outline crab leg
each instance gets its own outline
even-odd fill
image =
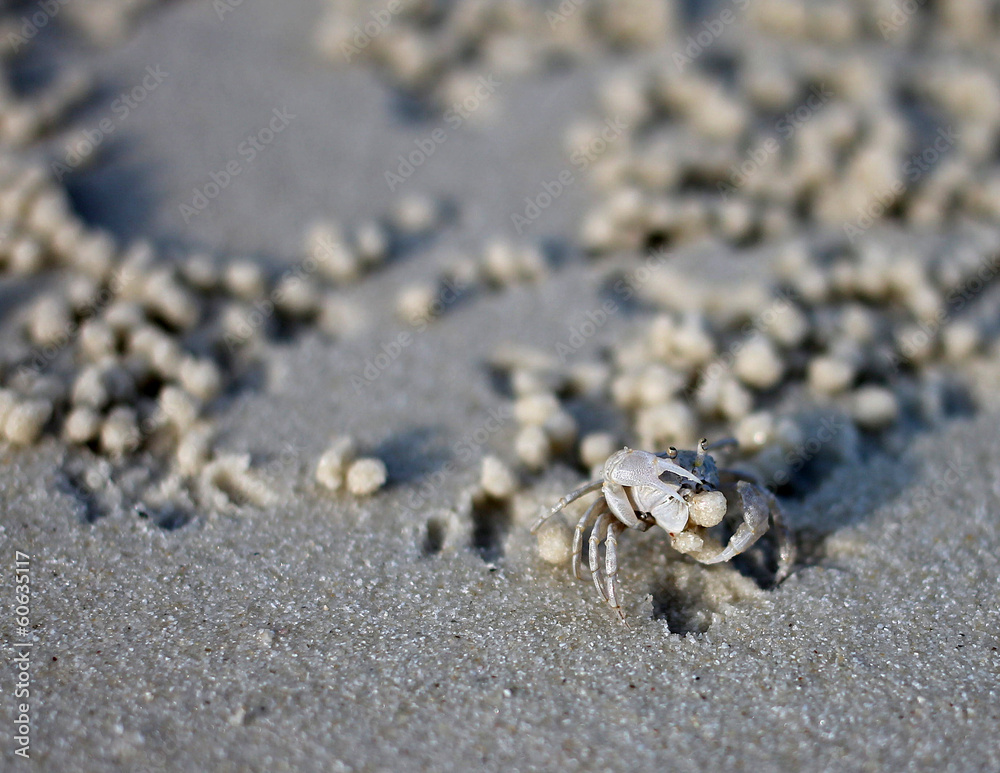
[[[604,600],[608,602],[608,596],[601,577],[599,551],[599,545],[606,535],[613,518],[608,512],[602,512],[598,518],[590,537],[589,544],[589,564],[594,583]]]
[[[757,484],[753,476],[739,470],[727,470],[724,475],[731,480],[736,480],[736,488],[741,498],[745,516],[752,509],[763,510],[763,523],[760,528],[766,530],[768,512],[773,522],[778,552],[778,561],[773,583],[778,584],[788,576],[796,558],[796,546],[777,498],[769,491]],[[750,547],[760,535],[733,554],[736,555]],[[739,535],[739,528],[730,543]],[[712,562],[728,560],[715,558]],[[754,492],[748,496],[743,492]]]
[[[592,522],[601,506],[606,504],[603,498],[598,498],[587,510],[578,522],[575,529],[572,556],[572,566],[574,577],[579,580],[583,578],[580,572],[582,561],[582,557],[583,535],[587,528]]]
[[[549,511],[545,513],[535,522],[531,528],[531,533],[535,533],[547,520],[555,515],[566,507],[571,503],[592,492],[600,489],[603,484],[603,480],[597,480],[586,484],[560,499],[558,503]]]
[[[607,599],[609,604],[617,613],[622,623],[628,628],[624,613],[621,608],[619,600],[617,549],[617,537],[627,527],[616,521],[611,523],[608,529],[605,545],[605,569],[607,588]]]
[[[771,517],[773,521],[779,553],[777,567],[774,579],[776,585],[787,577],[795,561],[796,555],[796,546],[776,498],[770,492],[766,492],[769,502]]]
[[[747,481],[741,480],[736,486],[741,499],[743,508],[743,519],[738,528],[722,551],[710,559],[699,559],[702,563],[709,564],[719,563],[727,561],[742,553],[755,543],[767,530],[769,511],[765,498],[757,487]]]

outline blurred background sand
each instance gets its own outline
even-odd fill
[[[655,319],[680,313],[672,296],[710,296],[704,322],[722,351],[740,337],[719,321],[744,288],[775,289],[790,244],[807,245],[803,271],[822,263],[845,232],[820,204],[783,203],[772,212],[794,214],[788,226],[757,226],[729,239],[710,217],[703,233],[624,227],[610,247],[588,242],[585,223],[621,182],[569,160],[567,127],[603,113],[596,95],[610,72],[662,68],[719,10],[693,10],[666,42],[607,41],[524,73],[496,68],[499,86],[457,127],[448,122],[439,79],[402,90],[374,48],[348,65],[316,50],[331,9],[318,2],[168,2],[140,9],[118,39],[96,44],[62,11],[5,66],[16,99],[42,94],[66,72],[87,71],[93,87],[50,128],[3,147],[6,157],[56,175],[73,133],[113,121],[92,162],[61,179],[73,217],[114,237],[116,257],[139,239],[153,246],[143,277],[203,254],[218,268],[245,257],[272,277],[303,264],[303,233],[318,219],[388,223],[393,248],[359,280],[323,284],[344,317],[329,325],[290,310],[269,318],[238,355],[225,349],[216,315],[230,298],[213,295],[183,346],[219,365],[223,387],[197,406],[212,428],[214,475],[176,473],[176,442],[155,419],[156,389],[140,382],[127,398],[142,441],[118,454],[103,437],[76,444],[64,439],[80,354],[72,347],[45,364],[56,384],[16,381],[17,366],[40,348],[23,321],[37,298],[67,284],[73,261],[57,256],[35,270],[6,270],[0,281],[5,382],[14,402],[49,398],[53,407],[39,438],[2,447],[0,553],[12,578],[15,550],[31,556],[31,633],[22,637],[9,613],[0,622],[4,643],[32,641],[30,764],[3,740],[4,769],[74,770],[997,770],[1000,457],[996,408],[995,288],[977,289],[968,306],[980,336],[974,351],[958,356],[940,338],[932,355],[889,376],[866,364],[845,394],[824,395],[808,377],[808,359],[840,349],[836,340],[780,348],[787,372],[779,386],[742,387],[756,412],[799,421],[798,447],[810,462],[781,477],[764,445],[748,462],[782,494],[802,555],[792,576],[776,588],[767,583],[768,548],[734,565],[704,567],[677,554],[659,530],[622,537],[621,576],[631,631],[619,627],[592,587],[540,558],[528,526],[538,512],[588,477],[578,438],[604,431],[620,442],[691,443],[650,429],[648,406],[616,403],[609,385],[574,391],[586,364],[606,368],[605,381],[632,372],[617,352],[651,337]],[[770,4],[755,16],[735,16],[718,48],[720,78],[740,81],[724,52],[757,24],[791,41],[781,55],[822,38],[874,80],[932,73],[966,41],[995,79],[995,41],[978,43],[959,12],[936,6],[881,35],[878,4],[840,4],[865,20],[857,39],[837,39],[837,14],[815,20],[796,3]],[[991,246],[994,140],[978,157],[972,139],[957,152],[969,197],[940,204],[909,189],[858,247],[943,262],[972,238]],[[554,379],[558,408],[573,420],[571,441],[540,464],[525,461],[518,379]],[[327,491],[314,478],[318,459],[339,434],[354,437],[360,454],[384,461],[389,481],[371,498]],[[545,261],[536,276],[506,282],[469,266],[497,238],[535,246]],[[399,318],[402,293],[468,282],[460,298],[415,328]],[[921,114],[902,85],[887,112],[915,117],[900,157],[922,149],[942,116]],[[891,421],[866,428],[853,389],[883,387],[899,401]],[[627,304],[613,288],[665,245],[669,266]],[[499,499],[482,493],[481,459],[498,455],[517,478],[516,492]],[[568,168],[575,181],[520,232],[512,216]],[[446,139],[393,191],[385,174],[438,128]],[[695,434],[730,434],[745,416],[721,407],[691,413]],[[196,215],[182,209],[232,160],[241,171]],[[860,301],[880,331],[898,324],[906,299]],[[849,303],[812,306],[797,299],[817,330],[842,324]],[[276,111],[292,118],[251,159],[241,143],[269,125]],[[428,229],[398,225],[409,196],[433,208]],[[166,73],[127,114],[112,105],[151,73]],[[620,306],[576,347],[571,336],[610,297]],[[843,420],[835,440],[807,451],[818,416]],[[944,378],[962,399],[920,413]],[[956,107],[967,137],[993,113]],[[1,715],[11,737],[17,707],[7,678]],[[383,5],[343,5],[344,18],[365,21]],[[687,182],[666,189],[719,197],[715,184]],[[22,3],[5,13],[16,31],[38,4]],[[665,127],[638,121],[634,147]],[[737,164],[756,144],[745,136],[732,144]],[[509,368],[496,352],[522,346]],[[875,120],[859,136],[881,136]]]

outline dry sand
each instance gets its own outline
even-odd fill
[[[802,563],[780,588],[762,590],[745,565],[705,567],[681,560],[660,532],[622,537],[622,583],[632,631],[619,627],[590,586],[543,562],[527,529],[536,499],[519,508],[471,511],[467,501],[483,454],[509,450],[516,426],[486,364],[495,347],[511,340],[553,350],[575,312],[598,306],[606,269],[571,259],[543,283],[476,295],[427,328],[359,395],[350,378],[405,328],[392,316],[396,292],[411,281],[433,278],[449,255],[511,230],[510,213],[566,164],[559,150],[566,114],[586,110],[594,73],[589,66],[504,84],[496,122],[455,132],[401,190],[455,201],[459,215],[424,245],[350,291],[368,323],[360,332],[332,343],[309,331],[266,348],[258,381],[230,397],[218,419],[226,450],[251,453],[277,503],[194,511],[180,529],[163,512],[140,518],[117,482],[103,498],[85,498],[69,484],[74,454],[53,437],[28,450],[3,450],[1,543],[7,610],[0,624],[4,642],[18,640],[10,614],[15,550],[31,556],[31,763],[14,756],[13,666],[4,669],[2,768],[62,771],[259,770],[533,770],[976,771],[1000,769],[1000,610],[1000,417],[988,409],[919,434],[899,452],[872,450],[843,463],[787,508],[803,547]],[[127,43],[104,53],[40,39],[27,64],[89,60],[105,90],[73,119],[84,128],[101,119],[113,95],[159,64],[170,76],[109,140],[106,159],[71,180],[73,200],[84,217],[119,236],[293,264],[305,225],[331,211],[347,222],[392,208],[382,172],[436,121],[404,121],[392,89],[364,68],[333,73],[301,46],[319,11],[309,2],[270,7],[249,0],[220,21],[208,3],[170,3],[148,14]],[[391,485],[368,500],[329,495],[314,484],[312,469],[332,436],[344,432],[387,463]],[[288,128],[204,213],[185,223],[178,207],[232,156],[247,130],[261,126],[276,107],[296,115]],[[569,243],[588,194],[581,184],[570,190],[535,224],[534,234]],[[535,491],[554,499],[579,482],[579,474],[557,465],[542,476]],[[628,314],[612,319],[588,346],[613,345],[632,329]]]

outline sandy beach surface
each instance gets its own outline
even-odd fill
[[[331,67],[309,44],[324,10],[316,3],[246,0],[221,14],[208,2],[169,2],[146,9],[121,43],[95,47],[58,20],[9,66],[21,91],[44,87],[61,72],[85,65],[97,85],[59,129],[19,151],[29,158],[58,158],[68,132],[114,122],[93,165],[73,171],[64,184],[77,215],[123,244],[146,238],[156,246],[155,265],[174,265],[191,253],[251,258],[275,273],[301,264],[303,229],[326,215],[346,224],[388,216],[408,194],[430,196],[442,213],[431,231],[413,236],[382,267],[341,292],[351,322],[335,337],[310,324],[290,325],[258,343],[254,360],[212,405],[216,444],[230,455],[249,454],[261,492],[154,506],[145,494],[167,475],[150,448],[110,462],[49,432],[27,447],[3,445],[0,484],[4,662],[1,768],[12,771],[530,771],[1000,771],[1000,440],[995,354],[968,371],[976,407],[880,441],[868,435],[783,501],[800,553],[790,577],[773,588],[746,562],[704,566],[673,551],[665,531],[623,534],[618,558],[627,630],[586,582],[543,560],[529,527],[539,511],[588,477],[563,457],[536,472],[519,466],[512,449],[520,428],[494,354],[511,343],[556,355],[590,310],[600,309],[618,272],[641,264],[643,250],[594,261],[580,254],[577,226],[596,195],[563,151],[569,119],[592,112],[595,84],[613,64],[606,53],[536,73],[501,76],[469,120],[456,127],[400,94],[373,66]],[[542,280],[462,292],[432,324],[411,328],[396,313],[398,295],[416,283],[437,282],[453,261],[497,237],[545,244],[550,265]],[[695,241],[670,247],[671,267],[702,276],[723,297],[772,270],[777,246],[766,238],[748,246]],[[334,436],[347,434],[388,469],[388,483],[371,497],[326,491],[315,480],[316,463]],[[622,303],[570,357],[596,358],[642,335],[649,308]],[[481,458],[498,454],[517,472],[519,491],[507,502],[477,500]],[[47,278],[0,278],[3,335],[13,341],[17,316]],[[597,399],[573,409],[582,431],[631,432],[625,414]],[[567,169],[575,179],[519,234],[510,216]],[[437,129],[435,153],[392,191],[384,174]],[[240,168],[202,211],[183,208],[232,161]],[[30,575],[30,626],[20,631],[14,578]],[[111,105],[151,74],[142,102],[123,115]],[[30,695],[17,699],[18,654],[29,653]],[[240,148],[247,136],[281,125],[252,158]],[[30,760],[17,755],[20,715],[29,714]],[[884,232],[909,238],[906,224],[893,223]]]

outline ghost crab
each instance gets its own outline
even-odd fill
[[[628,627],[619,602],[617,551],[618,536],[628,528],[645,531],[656,524],[669,533],[672,547],[704,564],[725,562],[746,551],[768,530],[769,518],[774,520],[779,554],[775,584],[787,575],[794,558],[792,546],[776,499],[748,475],[734,470],[718,470],[704,438],[695,451],[679,451],[671,447],[667,452],[653,453],[625,447],[611,455],[604,464],[602,478],[591,482],[565,496],[533,525],[532,532],[575,500],[600,489],[600,495],[577,522],[574,537],[572,564],[574,576],[581,580],[583,534],[593,524],[589,542],[589,570],[599,593],[617,613],[622,623]],[[736,491],[742,508],[742,520],[725,547],[708,534],[708,530],[722,522],[731,504],[724,491]],[[603,578],[600,565],[599,548],[603,541],[605,548]],[[713,444],[712,449],[736,442],[725,440]]]

